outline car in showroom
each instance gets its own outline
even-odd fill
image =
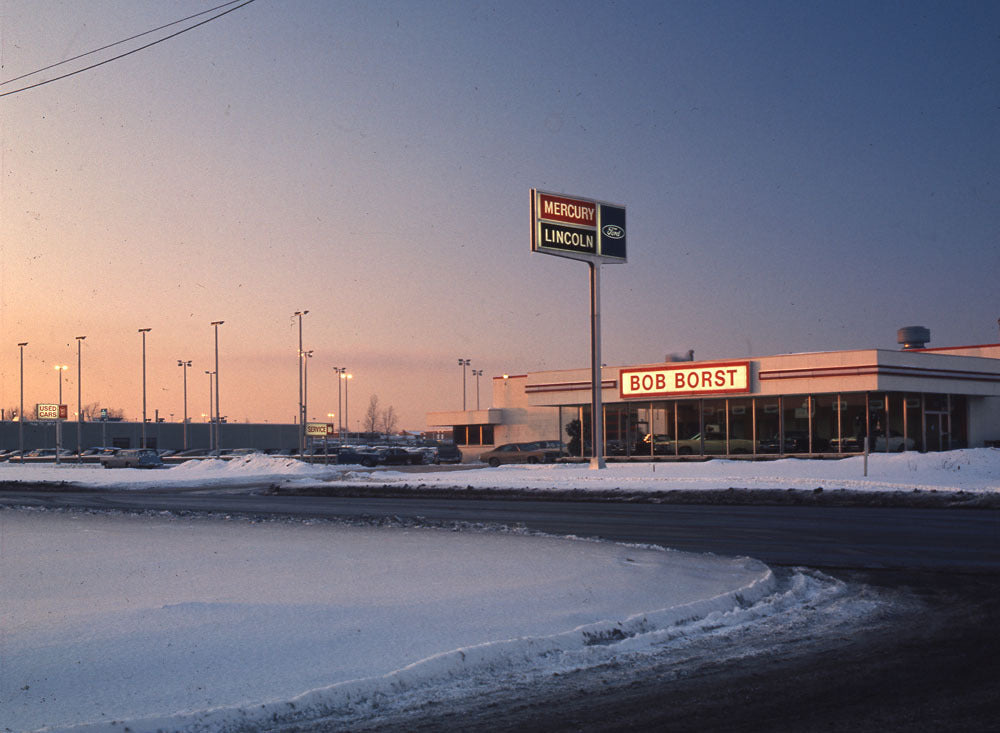
[[[554,462],[564,455],[560,448],[543,446],[537,442],[530,442],[526,443],[513,443],[501,445],[494,449],[480,454],[479,459],[492,467],[496,467],[502,464],[524,463],[533,464]]]

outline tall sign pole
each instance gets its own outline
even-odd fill
[[[600,262],[590,262],[591,346],[592,364],[591,362],[592,380],[591,390],[592,396],[592,451],[591,468],[605,468],[604,451],[602,389],[601,344],[600,311]]]
[[[600,264],[605,263],[626,263],[626,207],[579,197],[531,190],[531,251],[586,261],[590,268],[591,351],[591,433],[592,447],[590,468],[601,469],[605,467],[604,452],[600,310]]]

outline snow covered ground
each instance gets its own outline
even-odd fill
[[[591,470],[586,464],[514,465],[472,470],[411,473],[384,468],[363,469],[359,467],[311,465],[294,459],[252,455],[227,461],[217,460],[190,461],[159,470],[121,469],[106,471],[95,465],[0,464],[0,482],[66,482],[92,487],[135,488],[173,486],[220,486],[267,482],[300,486],[329,482],[383,485],[390,484],[433,487],[520,488],[544,490],[651,491],[743,488],[752,489],[834,489],[874,491],[1000,492],[1000,449],[984,448],[935,453],[872,454],[868,460],[868,474],[864,475],[864,457],[858,456],[837,460],[784,459],[771,461],[721,460],[648,463],[609,463],[604,470]]]
[[[765,633],[778,617],[815,618],[816,608],[832,607],[838,619],[871,613],[871,604],[855,601],[843,583],[809,570],[779,574],[757,561],[522,533],[355,526],[333,522],[96,513],[6,509],[0,511],[0,730],[188,731],[257,730],[321,717],[335,727],[372,719],[416,700],[446,701],[481,687],[599,665],[612,659],[625,666],[647,654],[668,654],[687,640],[732,630],[735,639]],[[602,472],[578,464],[438,472],[362,471],[261,457],[193,462],[158,471],[0,464],[0,482],[61,481],[96,487],[223,486],[252,482],[323,483],[327,481],[411,485],[664,491],[674,488],[826,488],[995,492],[1000,491],[1000,451],[984,449],[937,454],[874,455],[865,480],[860,457],[836,461],[785,460],[761,463],[717,460],[702,463],[612,464]]]
[[[802,603],[830,589],[830,582],[801,575],[793,586],[780,587],[770,569],[760,562],[598,542],[505,533],[354,527],[325,522],[281,522],[16,510],[0,511],[2,558],[0,701],[4,730],[64,729],[99,730],[218,730],[247,725],[264,729],[276,719],[293,720],[303,716],[370,714],[412,694],[441,695],[440,687],[458,678],[572,669],[661,643],[666,636],[697,632],[700,623],[735,624],[780,603]]]

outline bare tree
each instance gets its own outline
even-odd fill
[[[82,407],[83,419],[87,421],[100,421],[102,406],[99,402],[93,402],[87,404]],[[124,410],[120,408],[107,408],[107,418],[113,420],[121,420],[124,416]]]
[[[378,431],[380,420],[379,399],[377,395],[372,394],[365,414],[364,423],[365,431],[371,433]]]
[[[391,434],[395,432],[398,424],[398,417],[392,405],[388,405],[384,410],[382,414],[382,431],[386,434]]]

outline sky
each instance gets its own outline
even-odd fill
[[[1000,5],[995,3],[607,2],[255,2],[200,27],[84,73],[0,98],[0,408],[18,405],[23,341],[25,407],[57,400],[57,364],[68,364],[62,388],[72,416],[79,384],[83,401],[142,416],[142,328],[147,328],[147,414],[180,421],[183,407],[182,359],[189,360],[189,415],[208,412],[208,370],[214,369],[214,321],[219,321],[219,393],[222,414],[232,421],[292,422],[298,406],[298,320],[291,314],[303,310],[304,349],[310,351],[307,418],[323,420],[339,409],[335,365],[351,371],[348,422],[354,427],[373,394],[399,414],[401,428],[423,429],[427,412],[462,408],[463,358],[482,371],[480,406],[488,406],[491,376],[589,364],[589,284],[586,264],[530,252],[529,191],[534,188],[621,204],[627,208],[628,262],[601,268],[602,360],[608,364],[652,363],[692,348],[698,360],[852,348],[896,348],[897,329],[926,325],[933,346],[996,343],[1000,301],[1000,196],[995,172],[1000,169]],[[222,0],[0,0],[0,82],[0,95],[134,48],[184,27],[176,26],[21,80],[16,77],[211,8]],[[466,405],[476,407],[476,381],[466,369]],[[82,374],[75,368],[80,334]]]

